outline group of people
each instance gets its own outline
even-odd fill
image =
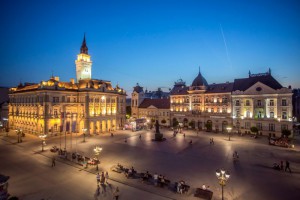
[[[97,181],[97,185],[104,184],[104,183],[108,184],[108,180],[109,176],[107,171],[104,175],[104,171],[103,173],[102,171],[101,176],[98,172],[96,176]]]
[[[127,178],[133,176],[136,172],[134,168],[133,167],[133,166],[130,168],[126,171],[125,170],[125,174]]]
[[[97,173],[96,177],[97,183],[97,189],[95,198],[96,200],[96,196],[99,196],[100,194],[100,184],[103,188],[102,193],[104,193],[106,191],[104,183],[109,184],[108,182],[108,178],[109,178],[108,172],[101,172],[101,174]],[[118,200],[119,199],[120,191],[118,187],[116,187],[113,193],[113,198],[116,200]]]
[[[273,164],[273,169],[283,171],[289,171],[291,173],[290,165],[289,161],[286,160],[285,165],[286,163],[285,168],[284,170],[284,165],[282,160],[281,159],[280,164],[276,163]]]
[[[180,194],[184,194],[182,193],[187,192],[189,186],[187,185],[185,181],[182,180],[178,182],[177,185],[177,192]]]
[[[167,180],[165,176],[161,175],[162,174],[158,175],[156,172],[153,176],[154,181],[154,185],[156,186],[160,185],[162,187],[166,184]]]

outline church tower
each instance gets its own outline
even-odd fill
[[[84,37],[80,50],[80,54],[77,55],[77,60],[75,60],[76,68],[76,82],[79,82],[80,79],[91,79],[91,75],[92,61],[90,60],[90,56],[88,53],[88,48],[86,44],[85,34]]]

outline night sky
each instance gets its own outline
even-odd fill
[[[175,81],[182,78],[189,86],[197,75],[200,66],[202,74],[209,83],[219,83],[247,77],[249,69],[253,73],[267,72],[270,67],[273,75],[284,87],[290,85],[294,88],[300,87],[299,77],[300,73],[300,1],[277,0],[233,1],[193,1],[185,0],[179,1],[147,0],[98,1],[26,0],[0,0],[1,29],[0,34],[0,64],[1,68],[0,79],[0,86],[15,86],[22,82],[38,82],[49,79],[51,75],[59,76],[61,81],[67,81],[71,78],[75,78],[75,62],[85,32],[90,55],[93,62],[92,69],[92,77],[96,79],[111,80],[114,87],[117,83],[130,94],[137,82],[149,90],[154,90],[160,87],[172,87]]]

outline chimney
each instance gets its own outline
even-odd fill
[[[55,81],[59,81],[59,77],[57,75],[54,79]]]
[[[74,78],[71,78],[70,81],[73,85],[75,83]]]

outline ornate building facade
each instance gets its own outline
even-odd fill
[[[76,82],[71,78],[69,83],[60,81],[58,77],[52,77],[47,81],[42,81],[39,83],[26,83],[10,89],[9,100],[10,98],[9,109],[9,125],[11,129],[21,129],[25,132],[35,134],[55,134],[61,132],[96,133],[104,132],[121,128],[125,124],[126,104],[126,92],[117,85],[114,89],[110,81],[96,79],[92,79],[91,74],[91,68],[92,64],[86,43],[85,37],[84,37],[80,51],[75,62],[76,66]]]
[[[171,112],[172,125],[177,120],[182,126],[191,126],[195,129],[220,132],[218,131],[226,132],[227,127],[232,127],[235,132],[248,132],[252,126],[256,126],[261,134],[280,136],[283,129],[292,130],[293,123],[292,120],[292,89],[284,87],[273,78],[270,69],[267,73],[255,74],[249,73],[249,78],[236,79],[231,83],[229,82],[217,84],[208,84],[205,78],[199,73],[193,82],[191,86],[186,86],[182,80],[176,82],[170,94]]]
[[[171,114],[172,124],[176,122],[173,121],[177,121],[183,126],[191,126],[200,130],[205,129],[209,131],[224,131],[231,122],[231,94],[233,83],[229,83],[213,84],[209,85],[206,80],[199,71],[198,76],[194,80],[191,86],[186,86],[184,81],[180,80],[176,82],[172,90],[170,95],[171,107]]]

